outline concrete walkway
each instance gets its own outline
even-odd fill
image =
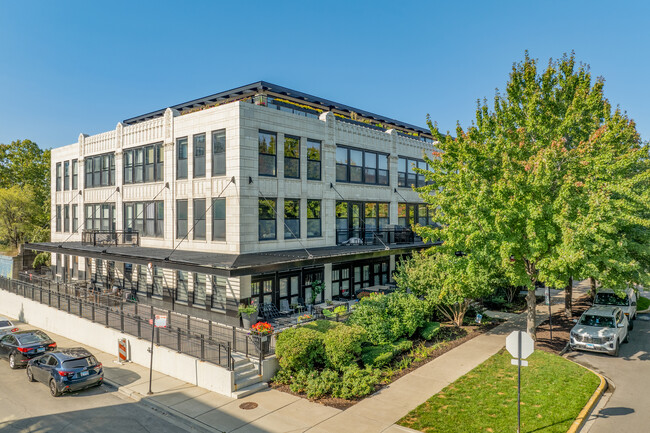
[[[146,396],[149,386],[149,372],[147,368],[131,363],[120,365],[115,363],[116,354],[110,354],[88,347],[104,365],[106,382],[115,385],[122,393],[162,411],[176,415],[196,427],[213,432],[259,433],[264,432],[309,432],[313,433],[348,432],[379,432],[402,433],[409,430],[394,424],[413,409],[500,350],[505,344],[505,337],[514,330],[525,330],[525,313],[455,348],[399,379],[380,391],[344,411],[321,405],[292,395],[269,389],[238,400],[232,399],[164,375],[154,372],[152,386],[153,396]],[[83,346],[78,343],[61,336],[49,333],[61,347]],[[563,292],[553,291],[553,312],[563,308]],[[537,309],[538,322],[548,319],[548,307],[540,304]],[[242,403],[255,403],[256,407],[249,409],[241,409]]]

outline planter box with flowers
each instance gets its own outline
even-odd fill
[[[260,321],[255,324],[251,327],[250,333],[252,337],[254,345],[264,354],[269,353],[271,335],[272,335],[274,331],[274,327],[269,323]]]

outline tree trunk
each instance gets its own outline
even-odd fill
[[[535,285],[533,284],[531,289],[529,289],[526,297],[527,303],[527,332],[533,340],[536,340],[535,331],[536,308]]]
[[[595,298],[596,290],[596,281],[594,277],[589,277],[590,288],[589,295],[591,299],[594,299]]]
[[[571,319],[572,317],[572,289],[573,281],[572,277],[569,277],[568,285],[567,286],[565,290],[565,314],[567,318]]]

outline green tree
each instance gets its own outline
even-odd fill
[[[605,185],[613,177],[599,178],[608,168],[601,152],[616,146],[616,154],[623,154],[638,162],[637,168],[645,167],[643,161],[638,161],[640,142],[633,122],[617,109],[613,111],[603,94],[603,79],[592,80],[587,65],[577,65],[573,54],[551,62],[546,69],[538,73],[537,62],[526,54],[524,62],[514,64],[504,95],[497,92],[491,111],[486,100],[478,104],[475,124],[464,130],[458,125],[455,137],[444,135],[429,121],[432,132],[440,140],[432,157],[426,157],[432,171],[424,173],[431,184],[418,189],[423,199],[438,209],[439,231],[427,226],[417,230],[427,239],[441,238],[444,242],[440,250],[449,252],[462,251],[472,256],[477,254],[488,266],[502,268],[511,285],[528,287],[527,331],[534,337],[535,306],[534,285],[540,279],[553,287],[564,288],[569,277],[593,270],[593,263],[608,264],[614,250],[602,248],[600,258],[589,257],[584,248],[601,249],[593,244],[608,230],[618,230],[620,225],[608,228],[604,226],[589,227],[594,231],[590,236],[583,233],[588,228],[589,218],[608,219],[608,213],[622,210],[631,191],[610,202],[611,206],[604,210],[595,199],[606,190],[614,194],[615,185]],[[647,226],[642,216],[635,214],[638,209],[629,209],[629,214],[622,219],[643,227]],[[641,203],[647,195],[643,192],[635,192]],[[570,247],[576,239],[580,240],[578,247]],[[627,254],[623,245],[617,253]],[[598,162],[598,171],[592,168]]]
[[[26,239],[30,239],[38,227],[34,223],[34,219],[38,213],[39,204],[37,203],[31,186],[12,186],[14,187],[0,189],[0,238],[15,248]]]
[[[477,255],[459,257],[454,254],[439,251],[435,247],[427,252],[415,253],[411,259],[404,261],[399,264],[394,277],[399,288],[404,289],[408,288],[418,296],[423,296],[427,302],[457,326],[461,326],[465,315],[472,301],[480,298],[493,291],[495,280],[495,275],[485,263],[476,263]]]

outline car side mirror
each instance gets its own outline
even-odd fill
[[[578,320],[577,319],[573,319],[572,322],[574,323],[578,323]]]

